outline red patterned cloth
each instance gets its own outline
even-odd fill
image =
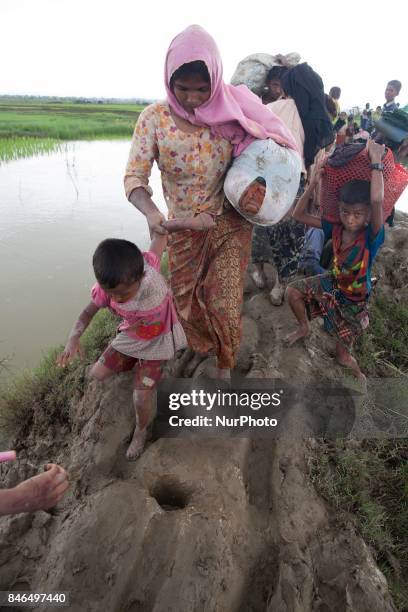
[[[117,373],[131,370],[135,367],[134,389],[142,390],[147,389],[153,390],[161,378],[162,372],[162,367],[166,360],[144,360],[128,356],[121,353],[109,345],[99,359],[99,362],[107,368]]]
[[[213,350],[217,356],[218,367],[227,369],[234,366],[235,356],[239,348],[241,336],[241,313],[244,278],[249,261],[253,226],[238,214],[229,204],[225,213],[216,217],[216,226],[206,231],[184,230],[170,235],[168,244],[169,266],[171,277],[171,285],[179,319],[185,331],[189,345],[193,350],[203,353]]]
[[[338,206],[341,188],[346,183],[353,180],[371,180],[371,175],[370,162],[366,148],[365,148],[344,165],[334,167],[327,163],[325,167],[325,172],[322,178],[320,193],[320,207],[322,211],[322,216],[330,222],[335,223],[339,223],[339,213]],[[397,201],[404,190],[408,183],[408,172],[400,165],[395,163],[391,149],[387,149],[383,160],[384,168],[384,200],[383,207],[385,220],[390,215]]]

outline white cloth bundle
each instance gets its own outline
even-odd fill
[[[291,67],[299,63],[300,59],[300,54],[293,52],[286,55],[279,54],[273,55],[263,53],[251,54],[240,61],[231,79],[231,84],[236,86],[243,84],[247,86],[252,92],[259,96],[263,93],[264,88],[267,75],[270,69],[274,66],[282,66]]]
[[[257,140],[250,144],[234,161],[226,176],[224,184],[224,191],[227,198],[235,209],[250,222],[257,225],[266,226],[273,225],[279,222],[289,210],[295,199],[300,184],[301,162],[300,155],[295,151],[279,145],[271,139]],[[240,209],[239,204],[242,194],[258,177],[262,177],[266,183],[266,192],[264,200],[257,214],[250,214]]]

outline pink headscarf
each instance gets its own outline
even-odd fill
[[[280,118],[262,104],[258,97],[254,94],[244,85],[234,86],[224,83],[222,79],[222,64],[219,51],[213,38],[201,27],[197,25],[192,25],[176,36],[171,43],[167,53],[165,65],[165,83],[169,105],[177,115],[195,125],[206,126],[210,127],[213,133],[230,141],[234,146],[234,156],[238,156],[250,143],[257,139],[271,138],[279,144],[286,146],[297,151],[297,146],[293,137]],[[184,64],[200,60],[206,64],[211,80],[211,95],[209,100],[189,114],[178,102],[170,87],[170,80],[175,71]]]

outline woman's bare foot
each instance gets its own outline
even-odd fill
[[[262,206],[265,196],[266,191],[266,187],[256,180],[250,184],[241,196],[240,200],[238,205],[240,210],[245,213],[252,214],[257,214]]]
[[[306,337],[309,334],[310,328],[309,322],[305,324],[299,325],[299,327],[293,332],[287,335],[284,339],[285,344],[289,345],[287,346],[292,346],[295,342],[302,338]]]
[[[204,231],[210,229],[215,226],[215,222],[213,216],[208,213],[204,212],[199,214],[194,217],[190,217],[181,219],[175,219],[163,222],[163,227],[170,233],[177,231],[181,231],[189,229],[197,231]]]
[[[251,277],[253,281],[257,288],[261,289],[265,288],[266,284],[266,279],[262,263],[255,263],[254,266],[253,270],[250,274]]]
[[[136,426],[133,435],[131,442],[128,448],[126,453],[126,457],[129,461],[136,460],[141,454],[144,448],[146,442],[147,436],[147,428],[140,430],[138,426]]]

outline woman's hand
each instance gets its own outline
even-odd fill
[[[312,187],[316,186],[320,181],[325,172],[325,166],[327,159],[328,158],[325,158],[319,162],[313,169],[310,179],[309,184]]]
[[[164,215],[157,210],[146,214],[146,218],[149,228],[150,236],[152,240],[154,232],[162,235],[167,234],[167,232],[163,225],[166,220]]]
[[[33,477],[23,482],[9,491],[12,493],[10,507],[13,513],[28,512],[39,510],[46,510],[52,508],[59,502],[69,485],[67,472],[61,466],[54,464],[47,464],[46,468],[46,472]]]
[[[82,348],[80,342],[79,338],[73,338],[69,339],[64,349],[57,357],[56,362],[59,367],[64,367],[74,359],[77,354],[82,358],[84,357],[84,353]]]

